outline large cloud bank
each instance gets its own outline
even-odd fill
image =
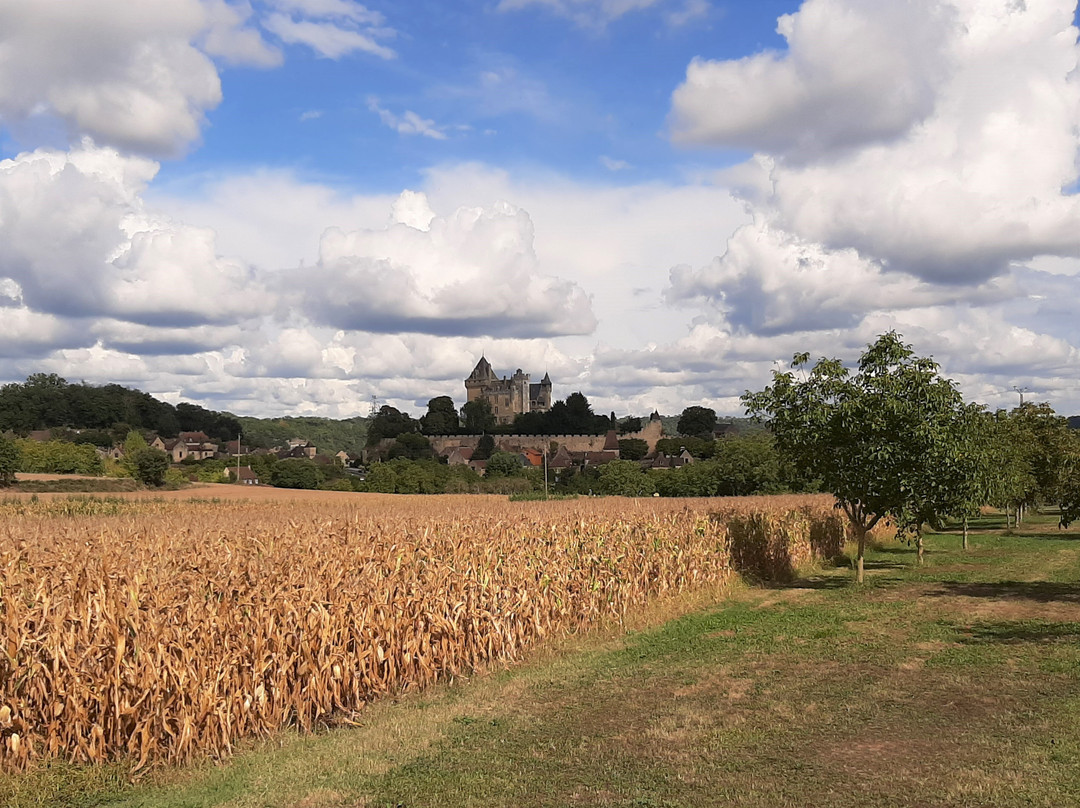
[[[706,267],[675,267],[666,296],[675,303],[701,307],[705,317],[736,341],[771,338],[778,358],[790,335],[804,346],[835,346],[850,356],[875,327],[896,327],[958,372],[968,368],[971,391],[999,404],[1012,384],[1028,381],[1048,396],[1058,395],[1075,402],[1076,351],[1063,341],[1037,332],[1061,319],[1048,310],[1063,281],[1075,297],[1080,254],[1080,198],[1076,193],[1080,148],[1080,55],[1071,0],[920,0],[892,5],[863,0],[806,0],[799,10],[778,20],[789,49],[733,61],[694,60],[672,98],[672,137],[686,144],[753,149],[755,158],[726,174],[754,218],[730,237],[725,253]],[[1056,275],[1039,270],[1057,256]]]
[[[691,148],[743,149],[754,156],[706,183],[595,186],[558,176],[512,177],[496,168],[468,163],[430,167],[413,192],[352,195],[271,170],[223,178],[188,199],[155,194],[156,161],[195,149],[210,112],[223,100],[219,70],[228,64],[273,69],[299,48],[320,59],[396,60],[394,21],[353,0],[85,0],[0,1],[0,124],[26,151],[0,163],[0,377],[13,380],[42,369],[92,381],[118,381],[243,412],[362,413],[371,395],[411,408],[438,394],[461,396],[461,379],[484,351],[500,371],[550,372],[563,394],[582,388],[602,410],[671,412],[694,402],[737,413],[739,392],[762,384],[776,361],[804,349],[851,358],[878,333],[895,327],[923,353],[932,353],[977,399],[1007,405],[1013,384],[1079,412],[1080,327],[1071,305],[1080,292],[1080,59],[1072,0],[809,0],[777,22],[788,48],[727,61],[694,58],[671,100],[672,140]],[[506,0],[495,7],[505,13],[535,7],[598,29],[636,12],[667,13],[672,24],[709,13],[707,3],[668,0]]]

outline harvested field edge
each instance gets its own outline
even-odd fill
[[[374,697],[411,690],[496,662],[514,661],[545,637],[617,620],[655,599],[722,584],[737,569],[765,578],[789,578],[796,566],[839,554],[845,541],[844,520],[826,496],[677,501],[607,499],[587,502],[515,503],[489,498],[436,497],[420,501],[374,496],[365,499],[246,503],[147,502],[98,515],[80,510],[73,519],[46,502],[0,505],[0,754],[4,768],[21,768],[37,758],[60,757],[82,764],[126,759],[135,771],[158,761],[183,762],[197,755],[227,753],[239,738],[271,734],[291,725],[306,731],[359,710]]]

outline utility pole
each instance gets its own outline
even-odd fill
[[[1019,397],[1020,406],[1022,407],[1024,403],[1024,393],[1030,392],[1030,388],[1026,387],[1021,388],[1014,385],[1012,389],[1018,393]]]
[[[543,454],[544,466],[544,488],[545,500],[547,500],[549,495],[548,492],[548,452],[546,447]]]

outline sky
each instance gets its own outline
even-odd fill
[[[94,384],[114,382],[242,415],[367,416],[374,400],[418,415],[439,394],[464,404],[464,379],[484,354],[499,374],[551,374],[555,398],[584,391],[597,412],[674,414],[692,404],[739,416],[741,393],[761,388],[800,351],[852,361],[880,334],[893,329],[973,399],[994,408],[1045,400],[1061,414],[1080,414],[1080,53],[1074,0],[397,0],[0,0],[0,384],[44,372]]]

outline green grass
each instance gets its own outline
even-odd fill
[[[0,804],[75,806],[516,806],[610,805],[615,806],[1059,806],[1080,804],[1080,552],[1080,531],[1057,531],[1055,516],[1034,517],[1009,536],[994,519],[982,520],[964,553],[957,530],[927,536],[926,565],[915,568],[915,549],[889,541],[867,553],[867,584],[855,587],[845,566],[812,572],[789,587],[735,587],[723,602],[665,619],[639,630],[573,639],[523,665],[369,707],[358,727],[254,743],[224,763],[157,771],[138,785],[127,784],[118,768],[90,769],[56,766],[0,780]]]

